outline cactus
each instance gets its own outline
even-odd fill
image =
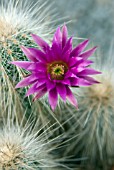
[[[86,159],[84,160],[83,160],[79,163],[83,166],[88,170],[89,169],[101,169],[106,170],[112,167],[114,163],[114,151],[113,153],[114,147],[113,143],[114,139],[113,133],[114,127],[114,79],[113,62],[112,57],[109,57],[104,63],[100,65],[98,64],[99,69],[102,71],[102,75],[98,76],[97,78],[100,82],[100,84],[93,85],[89,87],[84,88],[80,88],[78,91],[79,96],[78,97],[79,107],[79,111],[77,111],[70,107],[69,110],[69,115],[71,112],[74,116],[76,121],[74,128],[75,132],[74,134],[79,134],[76,139],[71,141],[70,143],[70,147],[66,150],[66,154],[64,155],[69,155],[67,154],[72,153],[77,157],[81,157]],[[74,93],[76,93],[75,91],[74,89]]]
[[[20,124],[16,115],[16,114],[12,108],[11,112],[8,113],[7,117],[8,118],[4,117],[3,125],[0,128],[0,169],[8,170],[18,169],[22,170],[23,169],[27,169],[42,170],[49,167],[54,167],[63,166],[63,165],[59,163],[58,164],[56,159],[52,158],[51,154],[52,150],[56,148],[58,146],[54,146],[54,140],[48,139],[47,140],[47,136],[49,137],[54,132],[54,128],[53,131],[47,134],[47,130],[42,133],[43,127],[39,127],[39,122],[35,120],[31,121],[31,115],[29,118],[26,122],[26,123],[23,122],[24,118],[24,115],[22,118]]]
[[[25,57],[23,53],[20,48],[20,45],[35,47],[35,45],[30,37],[30,33],[37,33],[42,37],[48,41],[50,40],[50,35],[53,30],[53,28],[49,26],[53,22],[50,16],[52,16],[53,10],[50,10],[51,6],[52,5],[48,5],[48,2],[44,2],[41,0],[35,3],[35,4],[31,2],[20,0],[21,1],[12,0],[8,1],[6,0],[2,0],[0,4],[0,81],[1,89],[0,87],[1,100],[4,104],[5,105],[10,104],[14,104],[16,108],[17,107],[25,110],[26,109],[30,110],[31,106],[30,105],[30,100],[28,99],[23,99],[25,94],[26,89],[22,90],[17,90],[17,93],[15,90],[15,86],[18,81],[28,74],[28,73],[20,69],[16,68],[13,67],[10,63],[10,61],[19,60],[25,60]],[[2,111],[3,114],[3,110]]]

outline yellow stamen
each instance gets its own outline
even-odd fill
[[[62,80],[64,78],[64,74],[67,72],[68,68],[67,64],[62,61],[55,61],[50,64],[48,64],[47,68],[47,72],[50,73],[51,79]]]

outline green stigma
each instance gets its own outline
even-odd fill
[[[67,64],[61,61],[56,61],[48,65],[47,70],[49,74],[50,72],[51,79],[56,80],[62,80],[64,78],[64,74],[66,73],[68,69]]]

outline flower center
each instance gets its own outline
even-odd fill
[[[67,64],[62,61],[56,61],[54,62],[50,63],[52,64],[48,64],[47,71],[49,74],[50,72],[51,79],[54,80],[60,80],[64,79],[64,74],[68,71],[68,67]]]

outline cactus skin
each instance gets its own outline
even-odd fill
[[[0,5],[0,86],[1,84],[0,93],[1,94],[0,99],[4,105],[3,109],[7,106],[8,102],[11,104],[11,108],[13,104],[18,108],[19,112],[24,112],[21,110],[25,110],[28,109],[28,114],[30,114],[31,105],[30,98],[24,98],[25,92],[26,94],[26,89],[20,90],[15,90],[15,86],[23,77],[28,75],[28,73],[21,69],[19,69],[13,66],[9,63],[10,61],[19,60],[25,60],[26,57],[24,55],[20,48],[20,45],[35,47],[35,45],[30,37],[31,32],[32,33],[36,33],[48,41],[50,40],[50,36],[53,31],[53,27],[50,27],[51,22],[54,22],[54,10],[50,10],[52,6],[52,4],[48,4],[48,2],[45,2],[41,0],[35,3],[31,2],[27,0],[23,1],[24,0],[15,1],[17,0],[1,0]],[[2,110],[2,115],[4,111],[4,110]],[[10,100],[12,101],[10,103],[9,100]]]
[[[24,61],[25,57],[19,46],[24,44],[25,45],[29,45],[33,46],[35,44],[29,39],[29,35],[22,34],[24,35],[19,35],[10,39],[3,43],[2,41],[0,44],[0,81],[1,87],[0,91],[1,95],[1,100],[3,101],[4,105],[8,105],[5,103],[9,103],[15,104],[15,107],[21,108],[21,112],[27,108],[30,109],[30,103],[28,99],[24,99],[24,94],[25,96],[26,89],[20,90],[15,90],[15,86],[16,84],[22,77],[27,75],[28,73],[23,70],[17,68],[12,66],[10,63],[10,61],[17,59],[21,60],[23,59]],[[6,98],[5,96],[6,94]],[[12,102],[9,102],[10,101]],[[3,114],[3,111],[2,112]]]
[[[63,149],[58,152],[60,157],[67,157],[70,155],[74,156],[69,161],[74,169],[77,168],[87,170],[110,170],[114,165],[114,137],[113,133],[114,129],[114,76],[113,59],[111,55],[103,64],[97,64],[97,69],[102,71],[102,75],[97,76],[97,80],[101,83],[92,86],[83,88],[73,89],[74,94],[78,95],[79,110],[78,111],[68,104],[63,104],[60,100],[59,106],[53,113],[58,121],[58,126],[60,123],[60,127],[57,133],[54,133],[54,137],[60,134],[64,133],[65,137],[64,140],[69,140],[69,144]],[[55,121],[48,113],[48,120]],[[74,162],[71,161],[75,158]],[[95,63],[100,63],[99,61]],[[42,123],[44,119],[43,118]]]
[[[39,134],[42,129],[39,129],[39,133],[35,131],[36,124],[38,128],[38,123],[37,121],[35,125],[34,122],[30,123],[29,120],[24,124],[23,125],[24,116],[20,124],[16,116],[16,114],[12,112],[11,114],[9,111],[7,118],[8,119],[4,118],[4,122],[3,126],[0,127],[0,169],[9,170],[17,169],[21,170],[24,168],[25,170],[32,169],[43,170],[43,166],[48,167],[49,167],[53,164],[54,160],[50,160],[52,159],[49,154],[49,143],[46,143],[46,140],[45,135],[41,134]],[[12,113],[12,118],[11,116]]]
[[[1,19],[2,14],[3,10],[0,10],[0,98],[1,102],[0,107],[0,116],[1,120],[0,125],[1,136],[0,145],[1,148],[0,157],[2,160],[0,166],[1,169],[9,170],[18,169],[20,170],[25,169],[34,169],[43,170],[48,168],[49,170],[69,169],[67,166],[60,164],[65,161],[64,157],[58,159],[57,162],[48,154],[49,148],[44,146],[49,146],[49,141],[47,141],[47,136],[51,139],[50,135],[45,132],[46,136],[41,135],[41,144],[38,140],[36,133],[31,130],[31,123],[26,125],[22,128],[22,119],[26,120],[26,118],[23,118],[23,114],[25,114],[25,109],[28,117],[28,119],[31,112],[32,112],[31,103],[30,104],[31,99],[29,98],[23,99],[27,89],[19,90],[15,90],[15,85],[25,76],[29,73],[15,67],[8,62],[18,60],[25,60],[25,57],[20,48],[20,45],[28,46],[32,47],[36,47],[30,37],[31,32],[36,33],[43,37],[49,41],[50,39],[50,35],[53,29],[48,29],[48,25],[51,19],[43,21],[45,27],[42,27],[40,23],[40,31],[38,30],[39,26],[37,26],[31,30],[30,27],[26,29],[16,27],[16,29],[11,27],[12,25],[6,22],[9,18],[9,14],[7,19]],[[41,152],[41,158],[44,158],[44,163],[49,163],[46,168],[41,166],[38,160],[40,153],[38,153],[38,145],[40,149],[42,146]],[[39,110],[41,111],[41,115],[43,115],[42,108],[46,108],[43,106],[43,102],[38,102],[40,108],[35,107],[35,111],[34,115],[37,114],[39,115]],[[54,147],[54,151],[53,158],[56,154],[57,150],[53,143],[54,139],[52,139],[51,150],[52,151]],[[16,115],[17,119],[13,122],[11,115]],[[31,147],[23,151],[23,146],[25,147],[26,144]],[[52,130],[52,124],[48,132],[51,130],[51,134],[55,133],[55,130]],[[12,2],[16,2],[16,0],[10,0],[9,6]],[[48,111],[49,110],[49,106],[45,106]],[[21,147],[16,146],[22,144],[24,145]],[[6,3],[8,0],[1,0]],[[28,133],[24,132],[27,128]],[[57,139],[58,139],[60,134],[56,133],[58,134]],[[5,122],[5,124],[3,119],[7,119]],[[6,118],[9,114],[9,119]],[[42,140],[45,143],[42,145]],[[14,8],[12,7],[10,13]],[[56,127],[58,130],[58,123]],[[46,121],[43,123],[47,123],[47,119]],[[59,139],[60,142],[63,139]],[[36,156],[37,160],[34,159]],[[14,149],[16,151],[14,154]],[[27,151],[28,153],[30,155],[27,155]],[[11,157],[12,159],[8,158]],[[34,155],[37,154],[37,158],[36,155]],[[47,11],[46,13],[47,16]],[[45,29],[45,34],[44,32]],[[13,107],[13,112],[12,110]],[[10,139],[10,144],[9,142]]]
[[[9,170],[13,170],[17,169],[18,170],[32,170],[30,169],[37,170],[44,170],[48,169],[53,170],[57,169],[58,170],[66,170],[66,169],[70,170],[69,166],[66,166],[64,162],[68,159],[64,157],[59,158],[56,153],[59,151],[59,148],[64,136],[60,135],[52,139],[52,135],[57,131],[59,127],[55,124],[48,126],[48,121],[44,126],[40,124],[40,119],[33,118],[32,112],[29,116],[27,120],[25,115],[24,112],[22,118],[18,118],[18,114],[14,111],[16,111],[14,104],[10,109],[10,104],[6,110],[5,110],[7,114],[4,114],[2,124],[0,124],[0,169]],[[1,111],[1,107],[0,105],[0,109]]]
[[[84,160],[80,161],[80,165],[85,169],[89,170],[93,169],[94,170],[98,169],[99,170],[109,170],[114,164],[114,137],[113,133],[114,129],[114,78],[113,59],[114,58],[110,57],[102,64],[97,66],[102,71],[102,75],[98,76],[97,80],[101,82],[100,84],[93,85],[90,87],[82,88],[78,89],[78,95],[79,110],[77,111],[75,110],[71,107],[69,107],[69,114],[71,113],[74,115],[76,122],[73,127],[75,131],[74,135],[79,134],[76,139],[73,139],[70,143],[70,147],[66,149],[66,151],[65,155],[74,154],[77,159],[77,157],[82,158],[80,157],[85,158]],[[74,89],[74,94],[75,92],[77,95],[77,93]],[[72,125],[72,121],[71,119],[71,123]]]

